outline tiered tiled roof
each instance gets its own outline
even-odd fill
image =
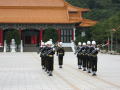
[[[0,23],[78,23],[83,22],[81,26],[84,26],[85,22],[83,19],[82,14],[84,12],[91,11],[88,9],[75,7],[63,0],[1,0],[0,5]],[[91,25],[92,27],[92,24]]]

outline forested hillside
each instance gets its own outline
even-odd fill
[[[88,12],[86,16],[86,17],[96,20],[103,20],[108,18],[115,14],[115,13],[120,12],[120,0],[65,0],[71,3],[73,5],[83,8],[90,8],[91,10],[91,12]]]
[[[114,46],[115,44],[117,47],[116,42],[117,44],[119,43],[120,45],[120,0],[65,0],[71,3],[73,5],[83,8],[90,8],[91,10],[90,12],[86,13],[84,17],[94,20],[98,21],[98,22],[95,26],[88,28],[87,34],[88,33],[84,38],[85,39],[82,38],[84,37],[80,37],[81,31],[79,30],[76,31],[78,32],[76,38],[77,36],[77,41],[80,41],[81,39],[81,38],[84,40],[81,41],[86,40],[95,40],[99,43],[107,43],[105,42],[109,39],[107,38],[111,38],[111,32],[113,35]]]

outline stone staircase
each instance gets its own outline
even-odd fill
[[[73,52],[71,45],[71,43],[63,43],[63,46],[65,50],[65,52]]]
[[[23,52],[37,52],[38,48],[38,47],[35,46],[37,45],[24,45],[23,50]]]
[[[23,52],[37,52],[38,48],[36,47],[24,47],[23,50]]]
[[[72,52],[72,48],[70,47],[64,47],[66,53],[67,52]]]
[[[37,52],[38,50],[38,49],[37,45],[33,45],[27,44],[28,45],[24,45],[23,48],[23,52]],[[67,43],[63,44],[63,46],[65,50],[65,52],[73,52],[73,50],[70,43]],[[3,52],[3,47],[0,47],[0,52]],[[20,52],[20,50],[15,50],[18,52]],[[7,52],[9,52],[8,50]]]
[[[38,51],[38,47],[24,47],[23,50],[23,52],[37,52]],[[70,47],[65,47],[64,46],[65,52],[72,52],[72,48]]]

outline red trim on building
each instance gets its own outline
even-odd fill
[[[43,29],[40,29],[39,36],[39,37],[40,43],[42,39],[43,41]]]
[[[32,39],[31,42],[33,44],[37,44],[37,36],[32,36],[31,39]]]
[[[19,31],[20,37],[22,41],[22,29],[20,27]]]
[[[72,40],[74,40],[74,30],[72,30]]]
[[[58,36],[58,40],[60,43],[61,39],[61,30],[59,29],[57,30]]]
[[[4,30],[0,29],[0,46],[3,46],[3,31]]]

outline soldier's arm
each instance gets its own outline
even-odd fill
[[[57,56],[59,52],[59,48],[57,48]]]
[[[65,51],[63,47],[63,55],[65,55]]]

